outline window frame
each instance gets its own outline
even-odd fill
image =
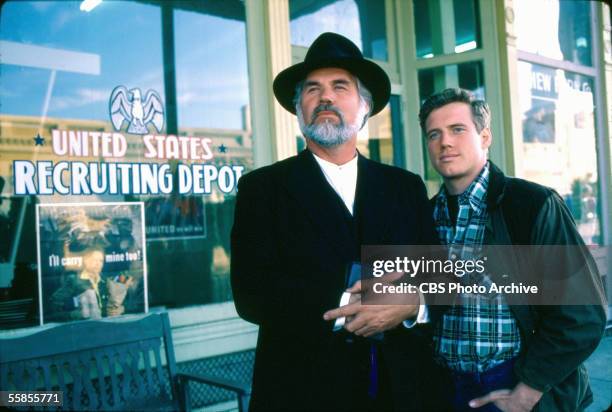
[[[604,81],[605,65],[602,34],[603,26],[602,12],[603,4],[599,7],[597,1],[590,1],[590,25],[592,42],[591,55],[593,66],[582,65],[564,60],[559,60],[520,50],[516,47],[516,66],[519,61],[575,73],[593,78],[593,82],[595,138],[597,164],[598,188],[600,195],[598,211],[600,221],[601,239],[603,244],[612,244],[612,192],[609,188],[612,184],[611,156],[610,145],[607,141],[608,130],[606,126],[605,111],[600,109],[610,104],[609,98],[606,105],[605,92],[603,85]],[[519,105],[512,107],[517,116],[521,116]]]

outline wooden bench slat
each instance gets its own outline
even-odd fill
[[[20,345],[12,345],[2,350],[1,362],[9,362],[13,360],[24,360],[29,356],[35,358],[75,352],[90,349],[98,350],[105,345],[115,346],[119,344],[134,342],[136,336],[140,339],[163,338],[163,325],[159,316],[149,316],[135,322],[130,322],[125,319],[95,320],[80,321],[64,324],[38,332],[28,336],[19,337]],[[6,346],[7,342],[15,338],[0,338],[0,347]],[[39,343],[45,341],[45,346]]]
[[[155,386],[153,380],[151,368],[151,354],[152,348],[150,342],[146,341],[144,342],[140,342],[143,352],[143,360],[145,369],[145,373],[147,385],[152,391]]]
[[[111,383],[111,391],[113,399],[113,406],[116,410],[120,404],[120,390],[118,377],[116,368],[115,353],[110,350],[110,348],[105,348],[104,352],[109,360],[109,372]]]
[[[97,376],[97,380],[100,394],[99,399],[101,407],[104,411],[109,409],[105,388],[106,390],[106,383],[103,365],[103,352],[97,351],[93,354]]]

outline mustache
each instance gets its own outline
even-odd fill
[[[340,118],[341,122],[341,124],[344,124],[344,118],[343,114],[340,109],[330,104],[324,104],[317,106],[314,110],[311,117],[311,123],[317,117],[319,113],[325,111],[329,111],[334,113]]]

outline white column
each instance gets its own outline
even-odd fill
[[[272,89],[272,83],[275,76],[282,70],[291,65],[291,54],[288,4],[287,0],[246,0],[245,5],[247,24],[247,40],[249,64],[249,84],[253,129],[254,163],[257,168],[296,154],[297,149],[293,127],[293,115],[289,113],[276,102]]]

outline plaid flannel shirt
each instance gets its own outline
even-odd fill
[[[461,294],[454,305],[444,314],[434,334],[435,350],[437,360],[450,369],[463,372],[482,372],[517,356],[520,350],[520,335],[516,321],[503,295],[489,296],[474,294]],[[486,206],[486,198],[489,174],[488,161],[480,174],[458,198],[459,210],[455,227],[449,217],[446,188],[443,186],[438,194],[434,210],[434,218],[440,241],[449,246],[449,256],[453,254],[460,259],[477,259],[484,239],[484,232],[488,214]],[[472,273],[456,279],[464,285],[479,284],[489,287],[491,280],[487,274]]]

